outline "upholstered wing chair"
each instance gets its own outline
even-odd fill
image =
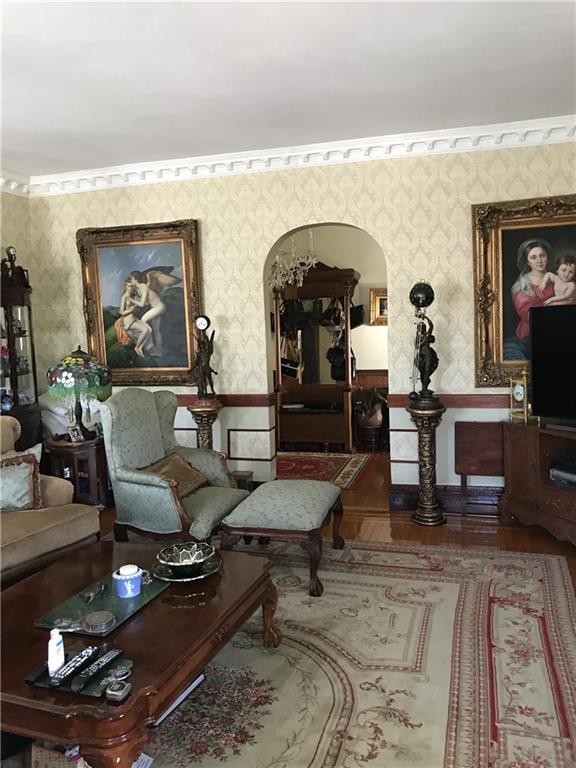
[[[177,406],[175,394],[168,391],[151,392],[136,387],[120,391],[101,405],[101,413],[108,468],[113,489],[116,509],[115,536],[117,540],[127,540],[127,529],[136,529],[144,535],[155,536],[172,534],[201,541],[209,538],[213,529],[248,495],[247,491],[236,488],[234,479],[227,470],[224,455],[212,450],[187,448],[177,443],[174,434],[174,422]],[[209,484],[182,498],[178,496],[177,485],[172,481],[147,471],[146,468],[175,452],[208,479]]]

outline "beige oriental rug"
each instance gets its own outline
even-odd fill
[[[564,558],[484,549],[462,549],[401,545],[352,544],[341,552],[325,547],[321,575],[325,590],[321,599],[307,596],[307,559],[298,544],[272,544],[273,574],[281,596],[276,617],[284,639],[277,649],[264,649],[261,643],[261,615],[256,613],[206,670],[206,681],[156,730],[146,751],[155,757],[154,768],[215,768],[358,768],[362,766],[416,768],[574,768],[576,740],[576,600]]]

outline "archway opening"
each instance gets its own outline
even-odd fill
[[[267,336],[267,362],[269,386],[279,389],[277,340],[278,329],[274,321],[274,296],[268,280],[272,267],[279,255],[306,253],[312,247],[317,260],[327,267],[356,270],[358,282],[352,296],[354,321],[350,333],[350,340],[353,353],[352,402],[353,437],[352,452],[365,453],[388,453],[389,447],[387,409],[385,397],[388,391],[388,274],[385,256],[379,244],[369,233],[355,226],[339,223],[305,224],[286,232],[269,251],[264,270],[264,289],[268,331]],[[281,434],[277,440],[278,451],[327,452],[342,450],[340,446],[316,440],[317,435],[312,435],[309,440],[303,432],[301,441],[296,439],[284,440]],[[321,342],[317,384],[329,388],[331,365],[323,359],[326,355],[325,347]],[[303,309],[308,313],[312,310],[312,302],[307,300]],[[300,381],[309,382],[302,370]],[[285,377],[281,377],[281,388],[285,388]],[[376,418],[379,408],[382,416],[381,422]],[[327,300],[321,307],[321,312],[326,310]],[[300,356],[306,356],[300,343]],[[365,418],[369,410],[374,419]],[[279,415],[277,411],[275,425],[279,425]],[[325,329],[318,331],[321,340]],[[306,359],[300,361],[306,370]],[[318,303],[313,310],[318,312]]]

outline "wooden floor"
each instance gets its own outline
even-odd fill
[[[493,547],[501,550],[562,555],[567,558],[575,587],[576,583],[576,547],[569,543],[560,541],[540,527],[524,525],[520,523],[504,524],[492,517],[449,515],[447,525],[431,527],[414,524],[411,520],[409,511],[389,511],[389,496],[390,474],[388,454],[382,454],[372,464],[369,472],[357,490],[343,490],[344,517],[341,532],[345,539],[378,542],[408,542],[429,545],[453,545],[466,548],[483,547]],[[111,532],[115,512],[110,508],[101,513],[101,535]]]
[[[448,524],[432,527],[417,525],[411,521],[410,512],[389,512],[389,455],[383,454],[371,465],[371,470],[357,491],[343,491],[344,518],[342,526],[342,534],[345,539],[380,542],[406,542],[430,545],[453,545],[466,548],[483,547],[492,547],[502,550],[563,555],[568,560],[573,582],[576,588],[576,547],[568,542],[561,542],[539,526],[526,526],[518,522],[504,524],[494,517],[448,515]]]

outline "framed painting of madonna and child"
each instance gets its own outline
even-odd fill
[[[476,386],[508,386],[511,378],[517,378],[528,368],[530,357],[530,308],[538,306],[552,307],[576,303],[576,195],[561,196],[476,205],[472,206],[474,249],[475,358]]]
[[[89,353],[111,368],[114,385],[192,384],[191,372],[196,352],[195,335],[190,331],[193,318],[200,313],[197,262],[197,223],[194,219],[166,223],[82,230],[77,231],[77,243],[83,267],[84,305]]]

